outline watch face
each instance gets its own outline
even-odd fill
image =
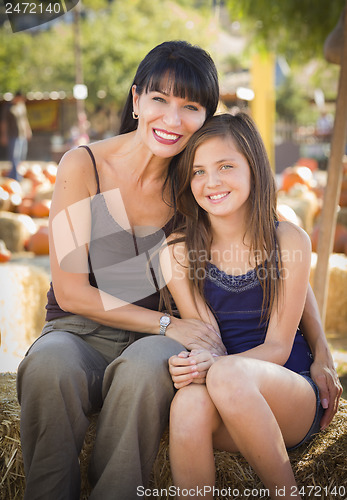
[[[171,320],[170,319],[168,316],[164,316],[160,318],[160,324],[163,326],[167,326],[169,325]]]

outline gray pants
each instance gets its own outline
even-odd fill
[[[170,404],[175,391],[168,370],[168,358],[183,349],[182,345],[166,337],[155,335],[145,335],[106,327],[80,316],[69,316],[47,323],[40,338],[33,344],[19,367],[17,379],[18,396],[21,406],[21,438],[26,481],[25,500],[78,500],[80,493],[80,482],[79,455],[89,423],[87,415],[101,409],[98,419],[96,437],[90,468],[93,489],[90,500],[136,500],[137,486],[146,486],[157,452],[161,436],[167,425]]]

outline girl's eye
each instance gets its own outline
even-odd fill
[[[224,165],[220,168],[223,170],[224,168],[226,170],[231,169],[234,167],[231,165]]]
[[[204,174],[204,170],[202,169],[198,169],[200,170],[196,170],[193,172],[193,176],[199,176]]]

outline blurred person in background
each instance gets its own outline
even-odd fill
[[[11,168],[7,176],[18,181],[22,180],[18,169],[19,164],[27,158],[28,142],[32,137],[32,132],[28,118],[25,99],[21,91],[16,92],[16,93],[11,101],[5,104],[1,118],[1,144],[7,148],[8,159],[11,163]]]

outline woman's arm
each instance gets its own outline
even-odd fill
[[[75,149],[66,154],[59,165],[50,214],[50,262],[55,295],[59,305],[64,310],[87,317],[102,324],[118,328],[150,334],[159,334],[159,321],[162,313],[128,303],[101,291],[90,285],[88,273],[88,248],[90,240],[91,223],[90,200],[96,191],[95,176],[89,157],[83,149]],[[200,321],[180,320],[172,317],[172,324],[167,328],[166,335],[180,342],[187,348],[199,348],[204,347],[214,352],[221,352],[221,341],[214,332]]]
[[[319,388],[321,402],[323,407],[327,409],[325,412],[321,422],[321,427],[324,428],[328,426],[336,412],[338,408],[338,404],[342,393],[342,387],[335,369],[334,362],[325,336],[320,318],[318,307],[314,294],[310,285],[308,287],[304,311],[302,317],[300,324],[300,328],[310,346],[314,359],[310,369],[312,378]]]

